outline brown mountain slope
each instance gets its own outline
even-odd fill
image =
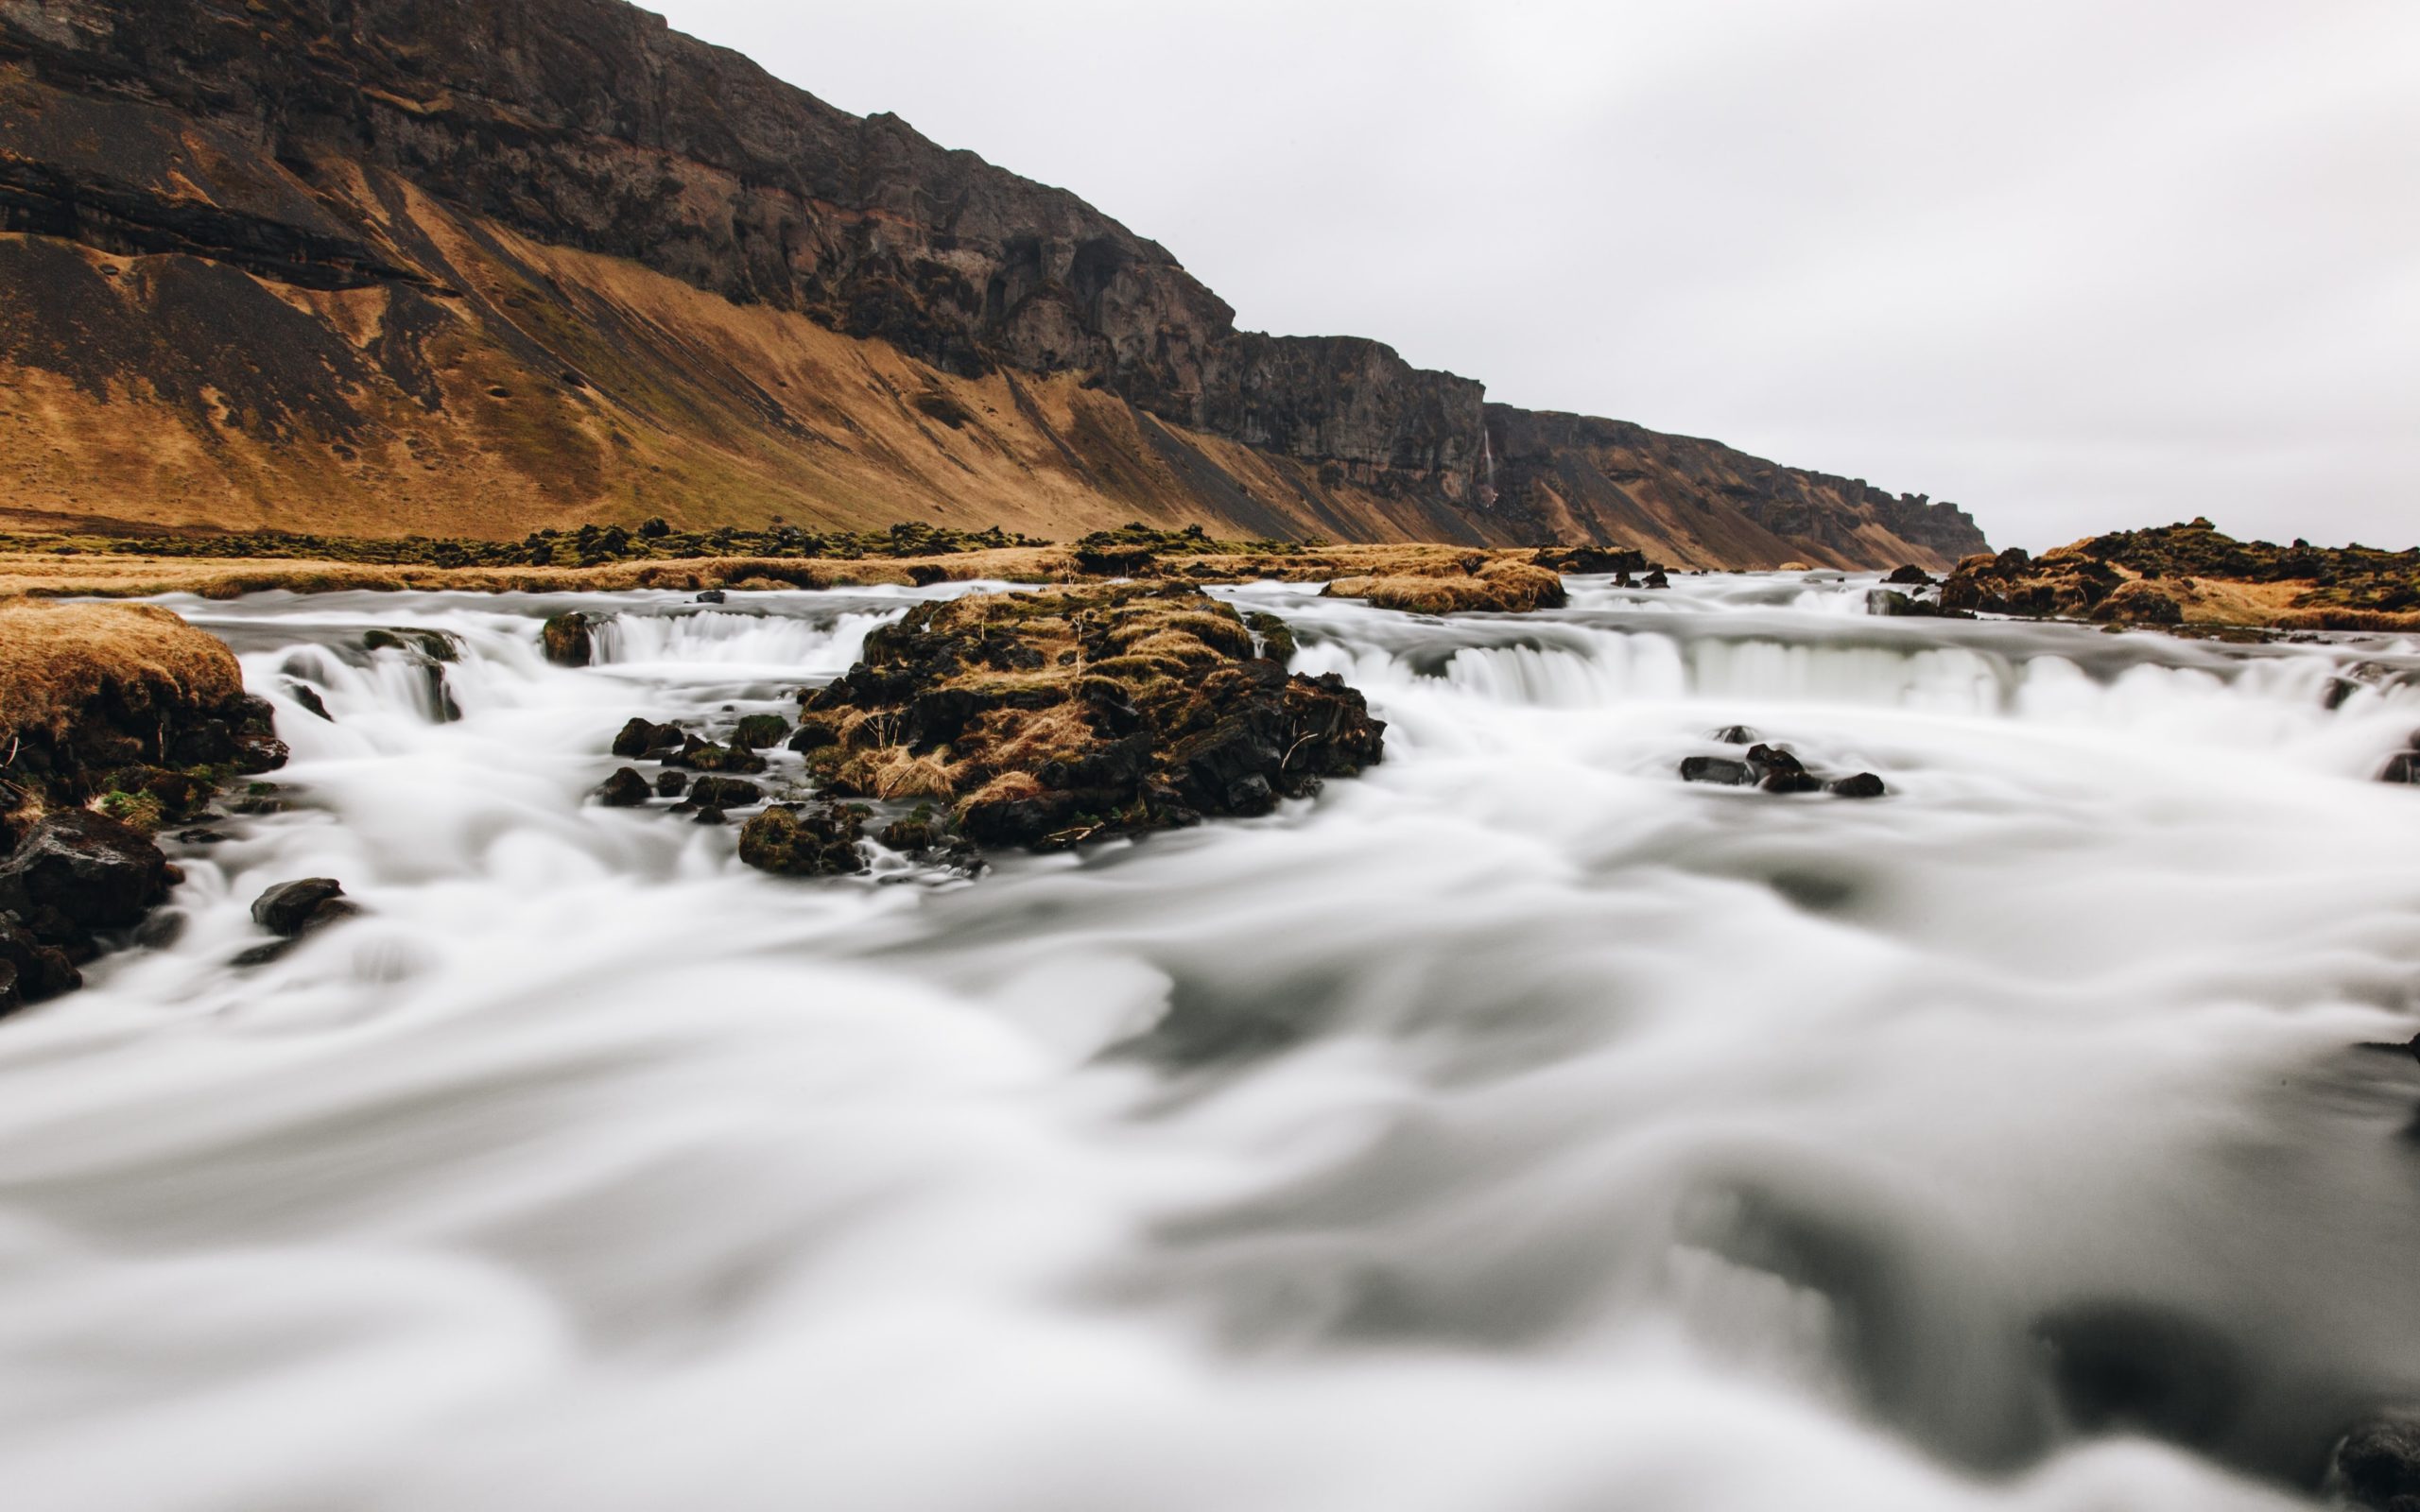
[[[928,143],[892,116],[850,117],[614,0],[0,0],[0,507],[171,524],[510,536],[588,519],[877,525],[907,519],[1063,536],[1132,518],[1236,535],[1512,542],[1560,538],[1636,545],[1685,564],[1947,562],[1984,544],[1962,512],[1630,425],[1485,404],[1478,383],[1414,369],[1374,341],[1257,335],[1162,250],[1070,197]]]

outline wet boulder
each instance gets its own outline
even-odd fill
[[[1536,565],[1562,573],[1583,575],[1613,575],[1646,571],[1649,564],[1642,552],[1627,548],[1609,549],[1592,546],[1543,547],[1533,552],[1531,559]]]
[[[1867,799],[1884,797],[1887,791],[1886,785],[1879,776],[1871,772],[1861,772],[1837,779],[1824,784],[1824,790],[1839,797],[1853,799]]]
[[[544,621],[541,629],[542,647],[547,661],[567,667],[583,667],[590,664],[594,657],[595,621],[593,616],[579,610],[569,610],[551,616]]]
[[[678,725],[659,724],[635,716],[626,722],[612,743],[611,755],[626,759],[660,758],[663,753],[680,749],[687,738]]]
[[[1665,568],[1659,564],[1650,567],[1640,583],[1643,588],[1651,590],[1666,590],[1669,588],[1668,576]]]
[[[2392,783],[2420,784],[2420,751],[2406,750],[2392,756],[2379,776],[2379,781]]]
[[[1779,747],[1761,744],[1751,747],[1745,760],[1757,785],[1767,792],[1779,793],[1817,792],[1822,785],[1794,754]]]
[[[666,769],[658,774],[654,783],[654,791],[658,797],[677,798],[683,795],[688,782],[687,775],[676,769]]]
[[[770,713],[754,713],[741,716],[729,737],[729,744],[736,748],[757,750],[781,745],[790,735],[790,726],[781,715]]]
[[[709,826],[719,826],[728,823],[728,816],[722,808],[711,805],[697,805],[693,803],[685,806],[690,809],[694,823]]]
[[[1742,786],[1751,784],[1754,780],[1747,764],[1731,758],[1700,755],[1685,758],[1680,765],[1679,774],[1684,782],[1720,785]]]
[[[844,875],[866,870],[866,861],[858,847],[868,811],[858,805],[826,805],[805,811],[789,805],[775,805],[750,818],[739,832],[738,857],[748,866],[784,875]]]
[[[648,781],[632,768],[625,766],[617,769],[595,789],[595,795],[601,805],[608,807],[635,807],[643,805],[649,798],[650,790]]]
[[[1762,736],[1748,726],[1735,724],[1713,731],[1709,738],[1720,744],[1741,746],[1752,746],[1762,742]]]
[[[436,629],[403,627],[372,628],[364,634],[362,644],[369,650],[393,649],[416,653],[435,662],[450,663],[459,661],[461,644],[458,638],[447,632]]]
[[[1866,596],[1866,610],[1869,615],[1876,617],[1939,617],[1941,612],[1937,605],[1930,601],[1914,597],[1893,589],[1877,588],[1869,590]]]
[[[1913,564],[1903,564],[1886,576],[1882,580],[1885,584],[1910,586],[1929,586],[1936,580],[1923,569]]]
[[[720,605],[726,603],[727,593],[722,589],[706,589],[698,593],[695,597],[695,602],[709,605]]]
[[[1298,642],[1291,626],[1278,615],[1264,611],[1253,611],[1244,616],[1247,627],[1257,639],[1259,654],[1283,665],[1289,664],[1299,648]]]
[[[724,809],[752,806],[763,800],[763,794],[758,784],[739,779],[704,774],[697,779],[688,790],[688,801],[699,806]]]
[[[306,878],[272,885],[262,893],[251,905],[251,913],[254,921],[273,935],[291,939],[353,915],[357,908],[344,897],[341,884],[333,878]]]
[[[284,685],[288,696],[307,712],[323,721],[334,723],[334,717],[328,710],[319,690],[309,683],[290,677],[284,679]]]
[[[2374,1512],[2420,1512],[2420,1413],[2378,1417],[2354,1427],[2335,1448],[2330,1474],[2331,1486],[2356,1506]]]
[[[53,910],[76,928],[88,931],[130,927],[166,895],[171,874],[164,855],[147,835],[135,828],[82,808],[47,813],[27,832],[0,868],[0,907],[31,921],[43,910]]]
[[[685,737],[682,749],[666,754],[662,759],[666,765],[680,766],[701,772],[752,774],[764,772],[769,767],[766,759],[752,750],[709,743],[693,735]]]
[[[9,987],[0,990],[0,1013],[75,990],[81,985],[80,973],[66,953],[42,939],[14,914],[0,912],[0,974],[7,976]]]

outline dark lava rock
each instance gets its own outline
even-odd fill
[[[0,907],[32,922],[41,909],[52,909],[81,930],[130,927],[165,895],[171,878],[165,857],[148,837],[134,828],[81,808],[50,812],[33,826],[0,868]]]
[[[324,721],[335,722],[318,690],[308,683],[290,678],[285,679],[285,684],[288,696],[308,712]]]
[[[911,853],[930,850],[942,842],[945,829],[926,804],[908,816],[894,821],[882,830],[877,837],[882,845],[895,850]]]
[[[1785,748],[1768,744],[1758,744],[1751,747],[1746,755],[1746,761],[1757,782],[1766,782],[1776,777],[1792,777],[1806,775],[1805,765],[1795,755]]]
[[[1914,586],[1929,586],[1936,580],[1921,568],[1913,564],[1903,564],[1882,578],[1886,584]]]
[[[760,869],[789,875],[839,875],[864,871],[867,862],[857,847],[869,811],[857,805],[827,805],[805,811],[787,805],[775,805],[750,818],[739,833],[739,859]]]
[[[1850,776],[1838,779],[1825,784],[1825,791],[1841,797],[1854,799],[1868,799],[1885,796],[1887,789],[1882,779],[1871,772],[1861,772]]]
[[[692,735],[686,737],[681,750],[667,753],[661,758],[666,765],[686,767],[696,771],[747,774],[764,773],[769,765],[765,758],[746,748],[716,745]]]
[[[310,930],[350,915],[354,906],[342,899],[342,885],[332,878],[310,878],[275,885],[263,892],[250,909],[254,921],[271,933],[285,938],[297,937]]]
[[[591,616],[581,611],[572,610],[551,616],[543,623],[541,639],[545,658],[556,664],[571,667],[584,667],[591,663],[594,653],[594,622]]]
[[[39,1002],[77,989],[81,984],[81,976],[67,953],[42,939],[13,913],[0,913],[0,969],[7,971],[18,1001],[13,1006]]]
[[[1700,755],[1684,758],[1679,769],[1681,778],[1685,782],[1737,786],[1748,785],[1754,780],[1747,764],[1728,758]]]
[[[1610,549],[1589,546],[1539,548],[1531,557],[1536,565],[1562,573],[1583,575],[1615,575],[1648,571],[1649,564],[1643,553],[1634,549]]]
[[[687,738],[680,727],[670,724],[657,724],[636,715],[628,721],[612,742],[611,754],[623,759],[645,759],[660,757],[663,753],[681,749]]]
[[[722,589],[707,589],[697,593],[695,603],[718,605],[727,602],[727,594]]]
[[[752,806],[763,800],[763,793],[757,784],[739,779],[708,775],[698,778],[688,791],[689,801],[702,808],[724,809]]]
[[[1892,589],[1876,588],[1868,591],[1866,597],[1867,614],[1877,617],[1938,617],[1938,607],[1929,601],[1915,598]]]
[[[1651,590],[1660,590],[1668,589],[1669,583],[1666,571],[1661,565],[1650,567],[1643,579],[1641,586]]]
[[[680,770],[667,769],[659,773],[654,783],[654,791],[659,797],[677,798],[684,792],[689,779]]]
[[[1761,743],[1763,737],[1751,728],[1736,724],[1712,732],[1710,738],[1721,744],[1746,746]]]
[[[646,779],[632,768],[626,766],[617,769],[595,790],[595,795],[602,805],[609,807],[635,807],[643,805],[648,799],[651,790]]]
[[[2353,1504],[2378,1512],[2420,1512],[2420,1416],[2377,1417],[2353,1429],[2335,1449],[2330,1481]]]
[[[718,826],[727,823],[727,815],[721,808],[710,805],[694,806],[693,822],[700,825]]]
[[[734,747],[754,750],[781,745],[790,733],[790,725],[777,713],[755,713],[740,717],[728,740]]]
[[[2379,777],[2379,781],[2394,783],[2420,783],[2420,752],[2407,750],[2392,756]]]
[[[458,661],[461,648],[459,640],[447,632],[434,629],[412,627],[387,627],[369,630],[363,637],[363,646],[369,650],[389,649],[414,651],[436,662],[451,663]]]
[[[1300,647],[1291,626],[1278,615],[1265,611],[1253,611],[1244,615],[1246,626],[1260,639],[1260,654],[1283,665],[1288,665]]]

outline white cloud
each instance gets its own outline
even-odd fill
[[[1945,6],[1927,0],[1682,0],[1175,5],[1094,0],[890,0],[881,6],[659,0],[675,26],[735,47],[844,110],[895,112],[939,141],[1074,191],[1170,249],[1259,329],[1375,335],[1416,361],[1482,378],[1500,401],[1617,416],[1967,504],[1996,541],[2041,546],[2100,529],[2206,514],[2242,534],[2413,544],[2420,530],[2420,6],[2389,0],[2042,0],[2025,7]]]

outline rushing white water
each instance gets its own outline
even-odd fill
[[[1342,671],[1392,724],[1383,765],[1274,815],[941,881],[890,857],[872,878],[804,883],[741,868],[731,831],[583,803],[625,717],[727,721],[847,667],[868,628],[918,593],[738,594],[717,610],[647,594],[591,600],[369,594],[175,604],[234,644],[294,750],[282,812],[182,850],[181,936],[105,959],[86,991],[0,1024],[0,1485],[25,1508],[2211,1508],[2290,1503],[2314,1488],[2333,1433],[2377,1403],[2419,1400],[2420,1061],[2358,1045],[2411,1039],[2420,1008],[2420,793],[2367,780],[2420,724],[2420,646],[2221,646],[2065,627],[1864,619],[1861,580],[1686,577],[1660,595],[1585,582],[1561,613],[1434,622],[1266,585],[1234,593],[1296,623],[1305,671]],[[1735,720],[1893,789],[1871,803],[1683,786],[1673,767]],[[336,875],[368,911],[266,967],[234,968],[265,885]],[[592,669],[544,664],[535,617],[571,603],[614,613]],[[364,628],[400,623],[460,637],[442,696],[410,656],[358,649]]]

